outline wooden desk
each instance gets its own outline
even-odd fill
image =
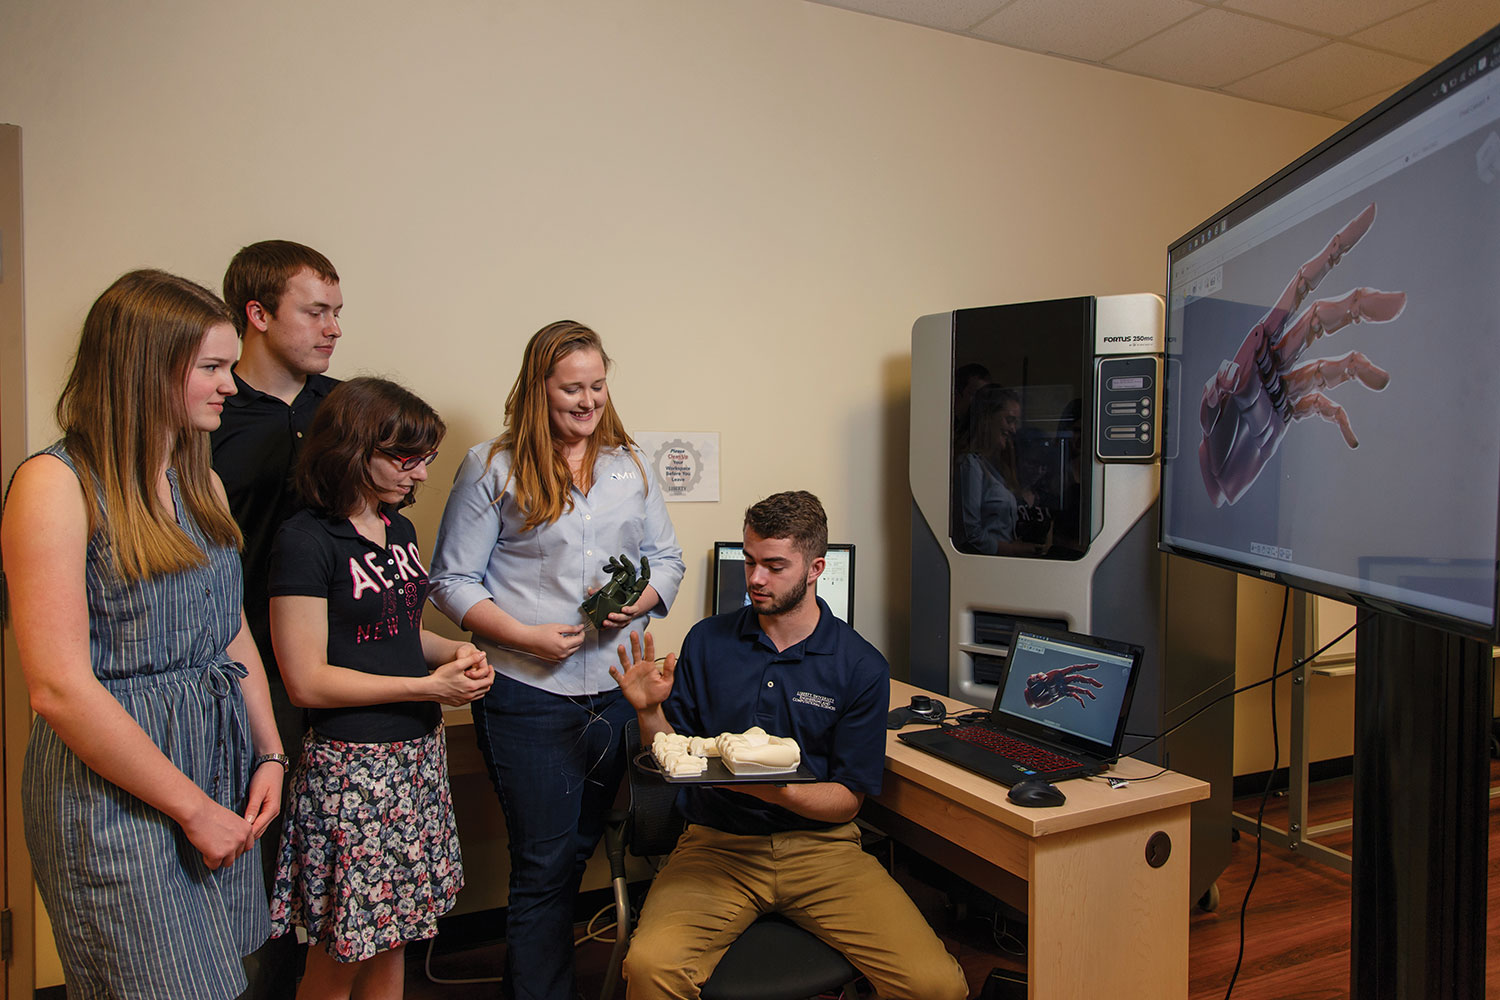
[[[1181,1000],[1187,996],[1188,960],[1190,803],[1209,796],[1207,783],[1172,771],[1148,782],[1113,789],[1101,778],[1059,782],[1069,801],[1057,808],[1023,808],[1006,802],[1007,788],[899,742],[893,730],[887,737],[886,773],[882,795],[866,799],[865,816],[888,833],[1028,914],[1028,982],[1032,1000],[1096,1000],[1101,997]],[[1128,758],[1109,773],[1119,777],[1147,776],[1160,769]],[[903,707],[923,689],[892,680],[891,708]],[[1148,841],[1169,837],[1170,853],[1158,868],[1148,861]],[[951,714],[971,708],[944,697]]]

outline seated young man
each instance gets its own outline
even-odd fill
[[[619,646],[621,669],[610,669],[637,713],[644,745],[662,731],[709,737],[759,726],[770,734],[795,739],[816,783],[684,787],[679,801],[689,827],[651,887],[623,967],[629,999],[695,998],[728,946],[762,913],[777,911],[840,950],[886,1000],[962,1000],[968,996],[965,975],[909,898],[877,862],[862,851],[854,818],[866,794],[879,793],[883,772],[890,668],[882,655],[816,597],[813,585],[825,566],[827,518],[816,496],[800,491],[772,495],[746,510],[743,534],[748,607],[698,622],[685,638],[681,656],[654,663],[654,638],[631,633],[631,651]]]

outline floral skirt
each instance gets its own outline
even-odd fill
[[[294,926],[305,926],[311,940],[340,962],[362,961],[404,943],[434,937],[438,918],[452,908],[463,884],[462,863],[449,786],[444,729],[440,724],[432,733],[418,739],[389,743],[354,743],[322,739],[309,731],[304,742],[302,759],[292,778],[271,908],[272,936],[284,934]]]

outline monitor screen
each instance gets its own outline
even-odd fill
[[[834,615],[852,625],[854,598],[854,546],[850,544],[830,544],[825,559],[825,567],[816,584],[816,594],[826,602]],[[714,548],[712,612],[718,614],[746,606],[749,602],[745,586],[743,545],[739,542],[716,542]]]
[[[1024,730],[1046,736],[1074,737],[1087,750],[1104,756],[1118,752],[1144,649],[1139,646],[1073,633],[1056,633],[1019,628],[1014,635],[993,710]]]
[[[1162,548],[1466,634],[1491,637],[1495,634],[1497,525],[1500,521],[1500,396],[1490,382],[1500,363],[1500,31],[1496,28],[1169,247],[1166,440],[1164,449],[1161,533]]]

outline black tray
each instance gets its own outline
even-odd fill
[[[636,754],[633,762],[637,770],[669,784],[774,784],[811,783],[819,780],[805,763],[801,763],[795,771],[779,773],[737,775],[730,771],[720,757],[708,757],[706,770],[700,775],[677,777],[668,775],[662,772],[650,749],[646,748]]]

